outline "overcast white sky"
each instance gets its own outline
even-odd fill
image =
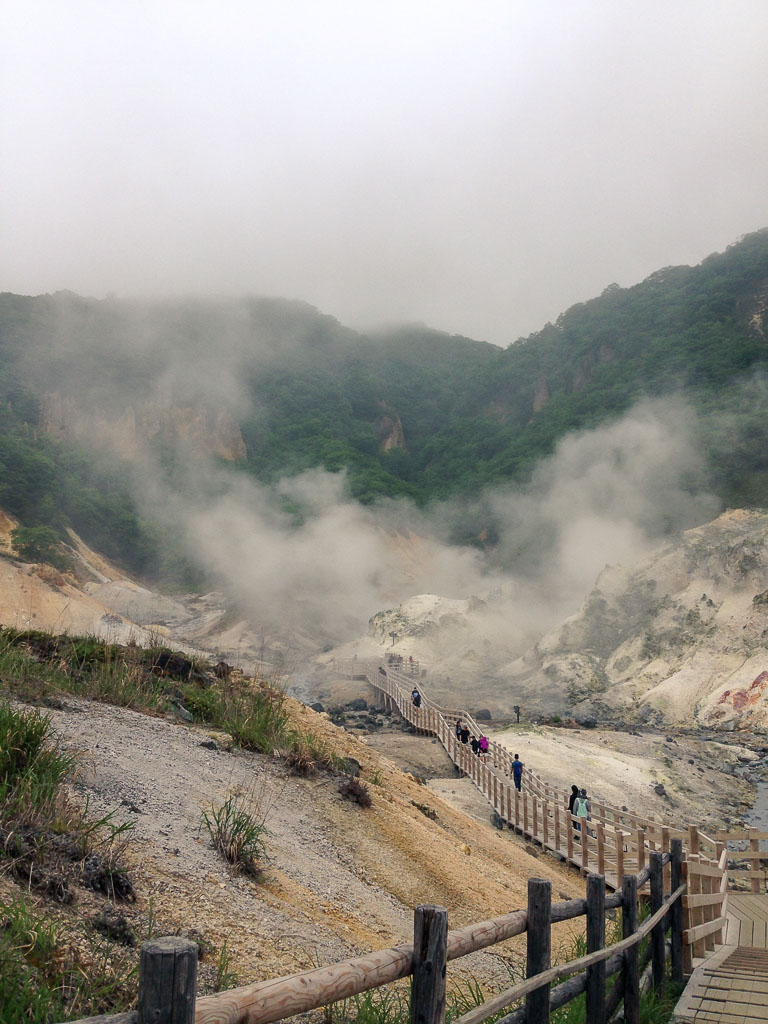
[[[305,299],[354,327],[383,321],[420,320],[442,329],[506,345],[615,281],[629,286],[665,264],[693,263],[768,222],[768,0],[408,0],[216,0],[3,0],[0,21],[0,290],[33,294],[67,288],[95,296],[157,293],[274,294]]]

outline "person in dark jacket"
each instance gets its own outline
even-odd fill
[[[570,814],[573,815],[575,802],[579,794],[579,787],[573,784],[571,791],[569,799],[568,808]]]

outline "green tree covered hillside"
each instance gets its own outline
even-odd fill
[[[172,409],[227,415],[244,444],[234,468],[268,482],[313,466],[347,470],[350,493],[364,504],[385,495],[404,496],[422,504],[454,494],[473,493],[495,482],[523,479],[568,431],[594,426],[619,415],[641,397],[682,393],[700,410],[714,483],[724,503],[768,505],[768,418],[760,375],[768,358],[768,229],[750,235],[695,267],[667,267],[629,289],[610,285],[601,296],[568,309],[555,323],[505,349],[413,325],[362,336],[303,303],[272,299],[140,302],[85,299],[69,293],[32,297],[0,295],[0,506],[19,517],[24,526],[75,527],[87,540],[135,571],[164,578],[191,579],[165,536],[140,518],[130,496],[128,463],[92,453],[86,431],[47,435],[45,411],[52,399],[93,423],[118,424],[149,409],[158,426],[151,438],[160,465],[172,473],[177,455],[163,425]]]

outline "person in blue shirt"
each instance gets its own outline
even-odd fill
[[[516,752],[514,755],[514,760],[512,764],[513,781],[516,788],[519,792],[521,789],[521,784],[523,768],[523,763],[519,760],[519,756]]]

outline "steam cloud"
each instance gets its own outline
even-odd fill
[[[606,563],[636,559],[671,531],[708,519],[718,511],[717,500],[707,493],[705,463],[695,447],[695,415],[680,401],[644,401],[615,423],[564,438],[551,458],[541,464],[526,489],[496,489],[484,499],[500,533],[498,543],[487,551],[451,545],[445,538],[450,523],[472,511],[451,502],[425,512],[404,501],[386,501],[374,507],[362,507],[344,495],[344,476],[314,469],[270,487],[212,464],[201,487],[199,462],[194,465],[200,501],[169,495],[155,474],[147,475],[141,497],[146,506],[173,517],[186,540],[190,555],[212,574],[254,624],[283,633],[294,630],[321,643],[336,642],[364,632],[369,616],[421,592],[456,598],[494,594],[483,624],[483,632],[513,652],[577,607]],[[299,524],[284,509],[284,497],[299,503],[305,514]]]

